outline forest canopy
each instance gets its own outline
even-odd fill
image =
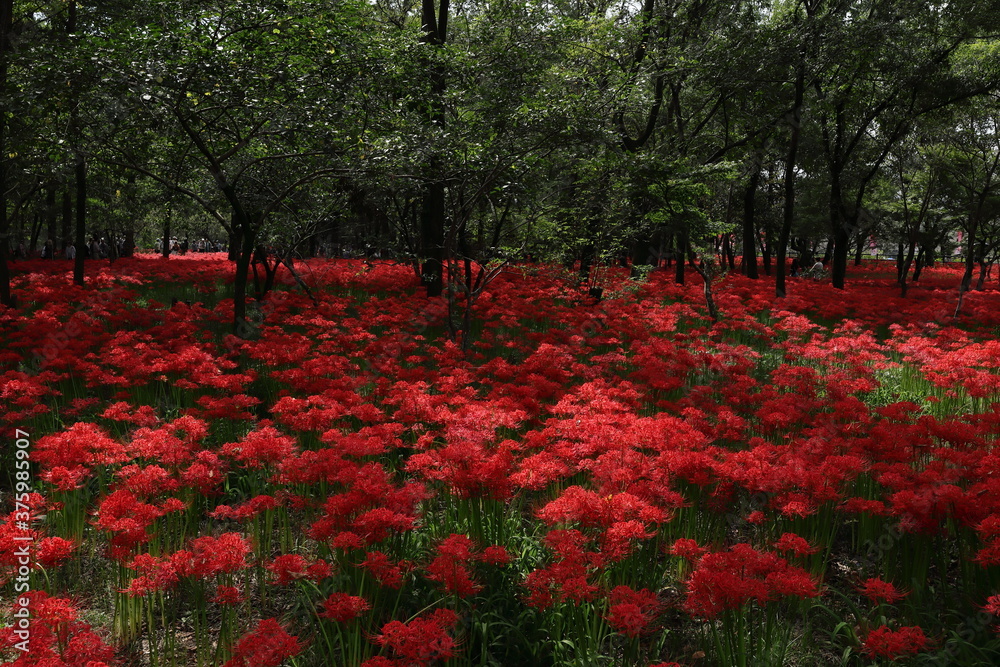
[[[576,263],[585,282],[594,266],[621,262],[638,272],[673,262],[678,282],[704,253],[716,253],[728,270],[775,272],[778,297],[784,295],[788,260],[827,262],[834,287],[844,287],[850,258],[895,258],[900,287],[937,259],[966,261],[962,290],[970,290],[975,263],[985,276],[1000,250],[996,189],[1000,11],[990,2],[908,2],[643,0],[630,2],[414,2],[399,0],[106,3],[2,1],[0,84],[5,111],[0,139],[2,208],[0,300],[11,304],[7,259],[106,243],[111,257],[140,250],[228,249],[242,289],[253,261],[318,255],[395,257],[413,263],[430,295],[440,294],[449,263],[483,266],[526,258]],[[84,252],[79,252],[75,277],[82,284]]]

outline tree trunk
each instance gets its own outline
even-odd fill
[[[163,258],[169,258],[171,251],[170,242],[171,236],[172,212],[172,206],[168,203],[162,229],[162,241],[161,254]],[[230,248],[232,253],[232,245],[231,243]]]
[[[657,261],[655,239],[653,234],[647,236],[643,236],[635,241],[631,258],[631,268],[630,275],[635,278],[641,275],[643,271],[642,267],[651,267],[656,265]]]
[[[976,291],[981,291],[985,288],[985,283],[988,278],[991,271],[992,263],[990,262],[982,261],[980,264],[980,270],[976,288]]]
[[[247,220],[242,220],[239,224],[241,244],[237,251],[234,281],[234,315],[233,326],[235,335],[242,338],[247,338],[252,332],[252,328],[246,319],[246,297],[249,274],[249,269],[255,250],[253,235]]]
[[[901,289],[901,297],[905,299],[908,288],[908,276],[909,270],[914,260],[914,256],[916,247],[916,239],[910,241],[905,259],[902,259],[902,251],[899,256],[903,261],[897,272],[898,278],[898,283]]]
[[[755,159],[754,170],[750,177],[744,196],[743,247],[743,272],[748,278],[755,279],[759,277],[757,264],[755,212],[756,194],[760,179],[761,172],[759,164]]]
[[[919,279],[923,268],[926,264],[926,259],[927,251],[925,247],[921,247],[916,257],[912,282],[917,282]]]
[[[135,246],[135,231],[134,226],[130,223],[127,228],[125,233],[125,237],[123,245],[123,255],[126,257],[130,257],[134,256]]]
[[[689,245],[688,236],[688,231],[685,227],[676,237],[677,251],[675,256],[676,260],[675,281],[678,284],[684,284],[685,280],[685,256]]]
[[[775,284],[776,297],[782,298],[786,296],[786,258],[792,224],[794,219],[795,197],[796,162],[801,130],[801,112],[804,98],[805,74],[804,52],[800,50],[800,60],[796,78],[795,96],[790,124],[790,133],[788,151],[786,156],[783,188],[784,202],[782,223],[777,244],[777,260]]]
[[[87,196],[86,183],[86,162],[83,156],[78,155],[75,171],[76,189],[76,239],[77,251],[74,263],[74,284],[84,286],[84,247],[86,243],[86,200]]]
[[[61,199],[62,203],[61,208],[61,236],[65,245],[71,243],[75,243],[73,233],[73,205],[71,193],[68,185],[63,189]],[[79,253],[82,249],[78,248],[75,250]]]
[[[46,230],[47,238],[52,241],[52,257],[49,259],[54,259],[56,252],[61,251],[65,249],[65,241],[59,238],[57,232],[57,215],[58,213],[56,195],[56,186],[53,184],[46,188],[46,202],[45,206],[46,224]]]
[[[761,253],[762,265],[765,275],[770,276],[771,274],[771,255],[772,243],[766,228],[766,226],[760,235],[761,243]]]
[[[439,297],[443,290],[443,265],[447,252],[445,248],[445,187],[442,181],[433,181],[427,185],[421,212],[421,243],[424,260],[421,272],[421,279],[429,297]],[[449,0],[442,0],[436,9],[434,0],[422,0],[421,15],[423,34],[421,41],[426,45],[440,49],[446,43],[449,9]],[[429,95],[427,121],[438,128],[443,128],[446,120],[444,102],[446,84],[443,69],[428,59],[426,65],[431,87]],[[431,173],[440,171],[441,166],[436,158],[431,158]]]
[[[829,242],[827,248],[826,259],[832,260],[832,284],[835,289],[844,289],[848,256],[851,239],[845,212],[839,172],[835,171],[831,176],[830,211],[831,231],[833,235],[833,241],[832,256]]]
[[[443,265],[445,257],[444,247],[445,235],[445,195],[443,182],[430,183],[424,197],[421,214],[421,231],[423,263],[421,271],[422,284],[426,288],[428,297],[437,297],[443,293]]]
[[[846,270],[849,256],[850,236],[845,224],[841,224],[835,229],[832,259],[832,284],[835,289],[844,289],[846,280]]]
[[[971,219],[966,240],[964,238],[965,262],[965,268],[959,289],[959,296],[954,316],[958,317],[962,307],[965,293],[970,290],[975,264],[975,254],[976,233],[978,226],[978,221]]]

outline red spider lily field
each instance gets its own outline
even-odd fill
[[[961,316],[954,317],[960,268],[937,265],[900,299],[892,265],[856,268],[846,291],[808,280],[791,280],[788,298],[773,299],[773,282],[726,276],[713,289],[721,320],[708,318],[701,284],[675,285],[665,271],[638,282],[615,272],[598,303],[553,266],[508,267],[475,303],[468,351],[449,339],[444,299],[427,299],[410,266],[347,260],[298,262],[315,302],[289,278],[253,310],[248,335],[232,336],[231,265],[221,255],[163,259],[144,257],[88,265],[87,288],[75,287],[67,270],[42,260],[13,265],[21,309],[0,311],[0,466],[0,591],[0,660],[9,665],[357,666],[974,665],[1000,665],[1000,456],[1000,293],[994,287],[966,294]]]

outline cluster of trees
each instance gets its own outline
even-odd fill
[[[527,256],[578,263],[585,277],[594,263],[627,258],[637,270],[673,259],[678,281],[697,253],[716,250],[733,269],[775,271],[777,295],[784,295],[786,256],[827,250],[835,287],[844,287],[851,252],[859,256],[875,240],[896,250],[901,288],[959,234],[968,269],[962,290],[970,288],[975,263],[988,268],[1000,251],[1000,40],[1000,12],[990,0],[919,2],[911,0],[418,0],[168,0],[152,3],[0,0],[0,194],[0,302],[11,304],[6,257],[13,241],[86,244],[91,236],[121,238],[125,248],[178,234],[211,238],[225,234],[236,269],[236,317],[243,318],[248,271],[255,260],[272,268],[298,254],[374,248],[412,261],[430,295],[462,290],[473,299],[501,262]],[[75,279],[83,283],[83,253],[79,253]]]

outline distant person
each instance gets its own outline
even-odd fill
[[[801,267],[798,258],[793,258],[790,269],[790,277],[797,277],[801,271]]]
[[[76,250],[75,246],[71,241],[65,248],[64,252],[66,260],[74,260],[76,255]]]

